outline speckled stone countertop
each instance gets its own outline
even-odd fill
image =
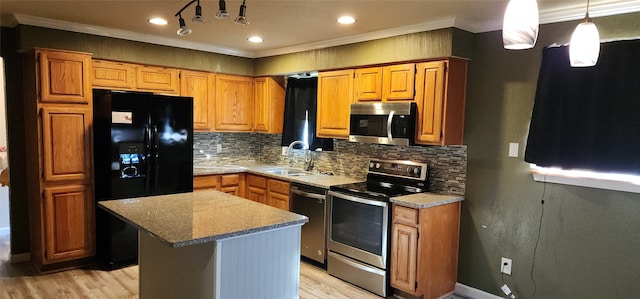
[[[295,225],[301,225],[308,222],[308,217],[289,212],[217,191],[195,192],[105,201],[99,202],[99,206],[141,230],[154,236],[171,247],[180,247],[207,242]]]
[[[268,172],[266,171],[275,168],[294,169],[289,167],[276,165],[256,165],[244,166],[222,165],[220,166],[194,166],[194,176],[205,175],[225,174],[230,173],[241,173],[245,172],[264,176],[287,181],[292,182],[300,183],[317,187],[328,189],[332,186],[360,182],[364,181],[364,180],[343,176],[320,174],[313,172],[305,172],[306,175],[299,176],[281,175]]]
[[[454,195],[440,194],[430,193],[426,192],[391,198],[390,201],[398,205],[417,209],[426,208],[457,202],[464,201],[464,196]]]

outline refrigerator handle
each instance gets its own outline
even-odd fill
[[[146,155],[146,159],[147,163],[145,181],[145,192],[146,194],[150,194],[152,189],[151,182],[151,168],[153,164],[152,162],[151,164],[151,151],[152,133],[150,129],[147,125],[145,125],[144,132],[144,140]]]
[[[159,163],[158,164],[159,153],[158,155],[159,146],[158,129],[156,125],[152,125],[153,131],[153,141],[154,169],[154,176],[153,174],[154,180],[153,187],[158,183],[158,179]],[[154,187],[151,192],[155,192],[155,188]]]

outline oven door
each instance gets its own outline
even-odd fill
[[[329,194],[330,202],[330,217],[328,235],[328,250],[341,254],[382,269],[386,269],[387,264],[389,207],[389,203],[344,194],[330,190]]]

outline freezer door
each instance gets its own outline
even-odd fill
[[[151,166],[153,170],[153,188],[151,193],[155,195],[186,192],[191,192],[193,188],[193,99],[189,97],[177,97],[153,96],[150,113],[152,138],[151,149]]]

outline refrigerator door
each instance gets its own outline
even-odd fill
[[[152,187],[151,194],[155,195],[188,192],[193,191],[193,99],[188,97],[177,97],[153,96],[151,100],[153,104],[150,107],[150,129],[152,133],[150,168],[152,166]]]

